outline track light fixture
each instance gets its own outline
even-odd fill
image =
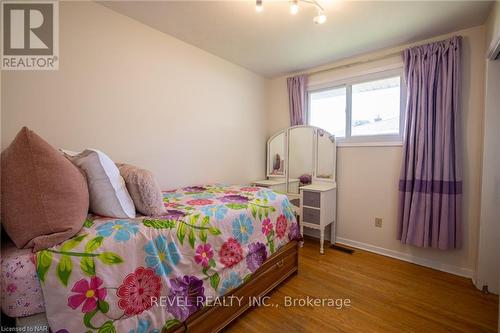
[[[292,15],[293,15],[297,14],[299,10],[298,1],[299,0],[292,0],[290,7],[290,11]]]
[[[302,3],[308,4],[313,6],[317,8],[318,14],[313,19],[314,24],[322,24],[326,22],[327,18],[325,14],[324,15],[324,10],[322,6],[316,1],[318,0],[291,0],[290,3],[290,12],[292,15],[296,15],[298,13],[299,9],[299,2]],[[263,10],[263,0],[256,0],[256,11],[258,12],[262,12]]]
[[[319,12],[318,15],[313,18],[313,22],[316,24],[322,24],[326,22],[327,18],[325,14],[321,12]]]
[[[263,10],[263,1],[261,0],[256,0],[256,11],[258,12],[262,12]]]

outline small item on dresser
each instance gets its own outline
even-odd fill
[[[146,216],[158,216],[166,213],[165,206],[164,208],[162,193],[156,181],[152,172],[129,164],[117,163],[117,166],[125,182],[128,191],[133,201],[137,211]]]
[[[276,153],[274,162],[273,167],[273,172],[276,171],[280,171],[281,169],[281,159],[279,154],[277,154]]]
[[[32,247],[37,251],[54,246],[72,237],[81,229],[88,213],[89,199],[87,183],[84,174],[48,143],[35,133],[24,126],[12,142],[1,154],[1,179],[2,206],[1,213],[2,226],[18,248],[27,248]]]
[[[273,164],[273,169],[271,173],[271,174],[276,175],[283,175],[284,173],[284,160],[282,160],[280,154],[276,153],[275,156]]]
[[[93,149],[87,149],[82,152],[72,156],[68,151],[62,150],[65,156],[78,167],[83,170],[87,177],[90,199],[90,210],[95,214],[103,216],[119,218],[135,218],[135,209],[133,201],[128,192],[124,181],[117,167],[111,159],[101,151]]]
[[[309,174],[304,174],[299,177],[299,178],[301,185],[307,185],[311,184],[312,180],[312,176]]]

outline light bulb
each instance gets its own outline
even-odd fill
[[[264,8],[263,9],[263,5],[262,0],[256,0],[256,11],[258,12],[262,12]]]
[[[292,15],[293,15],[297,14],[299,10],[298,1],[296,0],[294,0],[291,5],[290,7],[290,11]]]
[[[318,16],[314,17],[313,21],[314,21],[315,24],[321,24],[325,23],[327,19],[326,15],[325,15],[322,13],[321,12]]]

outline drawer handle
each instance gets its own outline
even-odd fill
[[[276,263],[276,266],[279,268],[283,267],[284,263],[284,260],[282,259]]]

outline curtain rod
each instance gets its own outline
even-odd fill
[[[427,43],[431,43],[442,42],[448,39],[450,39],[461,35],[455,35],[455,36],[444,38],[446,39],[431,39],[412,44],[408,44],[404,46],[399,47],[397,51],[390,52],[382,55],[369,58],[365,60],[361,60],[346,64],[333,66],[313,71],[307,71],[299,72],[295,75],[305,74],[308,75],[312,75],[330,71],[337,69],[344,68],[348,68],[353,66],[375,61],[384,59],[398,55],[401,55],[406,48],[424,45]]]
[[[343,68],[347,68],[358,65],[371,62],[388,58],[398,55],[400,55],[403,51],[404,50],[401,50],[394,52],[383,55],[376,57],[371,58],[350,63],[341,65],[338,65],[314,71],[307,72],[307,71],[302,73],[302,74],[313,75],[338,69]]]

